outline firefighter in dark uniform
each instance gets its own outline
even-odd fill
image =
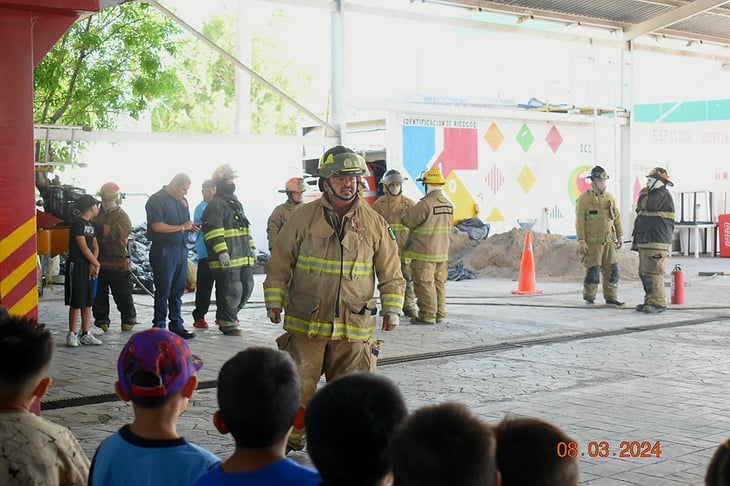
[[[237,176],[230,166],[225,165],[218,168],[214,173],[212,179],[216,185],[216,194],[208,204],[202,216],[203,226],[202,230],[208,253],[208,263],[216,281],[216,321],[222,334],[237,336],[242,335],[242,330],[239,326],[238,313],[248,301],[252,293],[254,284],[252,267],[256,262],[254,241],[250,233],[250,224],[244,212],[243,206],[234,193],[236,188],[234,180]]]
[[[666,302],[664,282],[665,266],[671,247],[675,222],[674,201],[667,187],[673,185],[666,170],[660,167],[654,167],[647,176],[647,183],[638,196],[636,211],[637,215],[634,226],[632,249],[639,250],[639,274],[645,293],[644,302],[636,306],[636,310],[647,313],[659,313],[666,310]]]

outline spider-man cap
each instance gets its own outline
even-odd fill
[[[173,394],[181,390],[192,376],[203,367],[203,361],[192,353],[186,341],[177,335],[164,329],[158,328],[152,328],[132,335],[120,354],[118,362],[118,377],[121,390],[130,397],[162,397]]]

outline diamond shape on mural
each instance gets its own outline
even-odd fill
[[[484,179],[487,185],[491,190],[493,194],[496,194],[502,186],[504,182],[504,176],[503,174],[496,165],[492,165],[489,169]]]
[[[519,131],[516,137],[518,143],[525,153],[530,149],[530,148],[534,141],[534,137],[530,130],[526,124],[524,124]]]
[[[504,139],[504,135],[495,123],[492,123],[489,128],[485,133],[483,137],[495,153],[499,147]]]
[[[537,180],[534,174],[529,168],[530,167],[525,166],[520,173],[517,178],[518,183],[525,193],[528,193]]]
[[[556,153],[563,141],[563,139],[556,126],[553,126],[548,133],[546,137],[546,140],[553,153]]]
[[[494,223],[499,222],[503,222],[506,220],[505,219],[501,212],[495,207],[489,214],[485,219],[486,222],[492,222]]]

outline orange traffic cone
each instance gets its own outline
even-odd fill
[[[544,292],[540,290],[536,290],[536,282],[534,261],[531,232],[528,231],[526,235],[522,257],[519,279],[518,285],[518,289],[512,291],[512,294],[523,295],[538,295]]]

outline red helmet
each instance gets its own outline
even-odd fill
[[[120,187],[116,183],[112,182],[107,182],[101,186],[97,194],[103,200],[116,200],[120,199]]]

